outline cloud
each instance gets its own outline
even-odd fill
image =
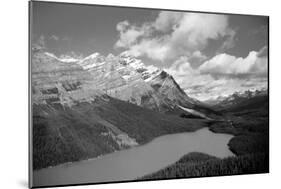
[[[37,44],[43,48],[47,47],[46,46],[45,36],[43,35],[41,35],[37,41]]]
[[[252,52],[249,52],[248,56],[244,58],[240,57],[236,57],[228,54],[222,53],[224,54],[219,54],[215,56],[209,60],[205,62],[198,68],[201,73],[206,73],[214,75],[228,75],[235,76],[239,77],[244,74],[249,75],[247,74],[254,75],[265,75],[267,74],[268,66],[268,60],[267,56],[264,56],[260,57],[260,55],[263,51],[259,53],[255,51],[250,51]]]
[[[33,41],[32,48],[34,50],[45,50],[47,48],[46,45],[46,40],[44,35],[40,35],[40,36],[34,43]]]
[[[195,51],[191,54],[192,55],[188,57],[188,61],[193,64],[197,64],[201,63],[207,59],[208,57],[205,55],[200,51]]]
[[[166,57],[170,50],[170,47],[166,45],[165,40],[165,39],[143,39],[142,41],[137,44],[130,46],[130,48],[128,51],[128,53],[136,57],[138,57],[144,55],[145,55],[150,58],[156,60],[161,60],[163,61]]]
[[[174,31],[171,34],[170,41],[172,46],[177,47],[183,48],[187,50],[197,50],[202,48],[206,46],[208,39],[216,39],[220,36],[225,36],[228,23],[227,16],[221,15],[208,14],[190,13],[184,13],[183,17],[179,21],[177,27],[174,27]]]
[[[268,48],[269,47],[265,46],[264,47],[260,49],[257,55],[259,57],[260,57],[268,56]]]
[[[163,11],[161,11],[153,24],[156,30],[163,32],[168,32],[172,30],[180,20],[183,16],[183,14],[179,12]]]
[[[211,98],[215,98],[222,95],[230,95],[237,91],[243,91],[251,89],[253,90],[267,87],[267,77],[268,61],[267,54],[262,53],[267,49],[264,47],[258,52],[252,50],[246,58],[232,56],[227,54],[220,54],[215,56],[209,60],[205,61],[202,65],[194,69],[189,61],[190,57],[183,56],[179,58],[169,67],[164,70],[172,75],[179,84],[188,95],[203,101]]]
[[[192,56],[195,51],[200,51],[206,47],[210,39],[216,39],[229,36],[228,41],[224,46],[228,46],[229,47],[235,34],[233,30],[228,27],[228,17],[225,15],[205,14],[197,13],[185,13],[166,11],[161,11],[158,16],[154,21],[145,23],[140,26],[136,26],[135,24],[131,24],[127,21],[124,21],[117,24],[116,28],[119,32],[119,39],[114,46],[124,48],[136,56],[146,56],[152,59],[162,61],[176,58],[179,56]]]
[[[233,48],[235,45],[236,37],[235,39],[236,35],[236,31],[232,29],[228,29],[226,32],[227,34],[224,41],[218,51],[218,52],[222,52],[229,49]]]
[[[184,90],[197,86],[209,86],[210,83],[214,81],[214,80],[211,75],[207,74],[201,74],[199,70],[197,69],[192,68],[191,64],[188,61],[188,57],[182,56],[177,60],[168,68],[165,69],[168,73],[172,75],[179,84]]]
[[[137,40],[139,37],[148,35],[149,30],[150,30],[149,26],[145,25],[145,24],[140,27],[134,26],[136,25],[132,25],[127,21],[122,21],[124,22],[119,22],[116,27],[117,31],[121,32],[120,33],[119,35],[119,39],[116,43],[115,46],[118,47],[128,48],[133,45],[134,45]]]
[[[51,35],[50,38],[51,40],[58,41],[59,39],[60,38],[56,35]]]
[[[116,27],[117,30],[120,31],[125,31],[126,28],[130,25],[128,21],[126,19],[125,21],[119,22]]]
[[[130,23],[126,20],[126,21],[119,22],[116,27],[117,31],[121,32],[120,33],[120,38],[116,43],[115,45],[118,47],[127,47],[131,45],[137,38],[137,37],[141,35],[141,32],[136,31],[132,26],[132,28],[128,28],[130,27]]]
[[[201,89],[197,89],[192,86],[186,88],[185,91],[190,96],[200,100],[203,101],[216,98],[220,96],[227,96],[239,91],[240,92],[242,92],[248,90],[253,90],[265,88],[267,87],[267,81],[266,79],[258,78],[238,79],[240,78],[223,78],[218,80],[212,79],[205,83],[207,84],[200,85]]]
[[[48,46],[50,42],[54,41],[58,41],[60,40],[66,42],[64,41],[69,41],[70,39],[70,38],[65,36],[62,38],[58,36],[53,34],[54,35],[42,35],[44,34],[40,35],[38,39],[36,39],[33,43],[33,47],[39,49],[47,49],[47,45]]]
[[[189,75],[193,75],[197,73],[195,69],[193,69],[188,61],[189,58],[187,57],[183,56],[178,59],[167,69],[165,70],[174,76]]]

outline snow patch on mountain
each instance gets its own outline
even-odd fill
[[[70,63],[72,63],[80,61],[79,59],[73,58],[71,57],[59,58],[55,55],[51,53],[47,52],[45,52],[46,55],[56,59],[57,60],[61,62]]]
[[[187,112],[194,115],[201,117],[205,119],[212,120],[212,119],[208,117],[204,114],[193,109],[183,107],[179,105],[178,106],[178,107]]]
[[[96,52],[97,53],[94,53],[81,60],[78,62],[77,62],[81,67],[82,65],[83,69],[87,70],[104,65],[106,63],[105,61],[105,57]]]
[[[89,59],[94,59],[98,57],[99,55],[100,57],[100,53],[96,52],[88,56],[81,60],[82,61],[80,62],[85,61]]]
[[[66,63],[74,62],[78,62],[79,60],[80,59],[70,58],[60,58],[59,60],[63,62],[68,62]]]

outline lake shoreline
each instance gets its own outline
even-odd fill
[[[198,128],[193,131],[179,132],[168,134],[163,135],[156,137],[149,141],[145,142],[145,143],[134,146],[129,147],[124,149],[113,151],[115,152],[108,153],[91,158],[78,160],[79,161],[72,161],[66,162],[52,166],[49,166],[44,168],[33,170],[33,172],[34,172],[46,169],[57,167],[59,166],[70,165],[74,163],[82,162],[86,161],[85,162],[94,160],[99,159],[105,156],[115,153],[132,149],[144,146],[148,144],[156,139],[160,137],[171,135],[178,134],[190,133],[198,131],[202,129],[207,128],[212,132],[209,128],[208,124],[207,126],[203,126]],[[221,133],[217,133],[215,134],[219,134]]]
[[[48,168],[41,169],[33,172],[35,185],[41,185],[46,182],[43,180],[48,177],[48,182],[49,184],[51,179],[53,183],[62,182],[62,184],[68,184],[75,180],[75,183],[80,182],[93,182],[97,183],[104,182],[111,182],[125,180],[134,180],[138,178],[162,169],[176,162],[185,154],[189,152],[200,152],[219,157],[226,157],[235,155],[229,150],[227,143],[234,136],[227,134],[213,133],[208,127],[204,127],[193,132],[187,132],[174,134],[170,134],[158,137],[146,144],[104,155],[97,158],[93,158],[76,162],[71,162]],[[92,170],[100,170],[97,172]]]

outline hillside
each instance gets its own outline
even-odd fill
[[[179,160],[175,163],[163,169],[151,174],[147,175],[142,178],[138,178],[141,180],[169,179],[176,178],[191,178],[196,177],[217,176],[234,175],[260,173],[265,173],[269,172],[269,157],[265,154],[245,155],[237,157],[230,157],[221,159],[206,154],[193,152],[195,153],[190,153],[184,156]]]

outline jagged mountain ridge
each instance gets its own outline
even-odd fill
[[[145,143],[160,135],[181,132],[192,131],[205,125],[204,121],[183,119],[178,116],[167,115],[138,106],[137,105],[114,98],[105,93],[93,79],[93,75],[78,64],[74,62],[64,62],[43,51],[32,52],[31,67],[32,85],[32,113],[33,135],[33,168],[38,169],[62,163],[95,157],[133,146]]]
[[[139,59],[132,56],[126,52],[124,52],[117,56],[110,54],[106,57],[98,53],[95,53],[83,59],[76,62],[86,70],[93,75],[94,85],[101,90],[105,91],[105,93],[112,97],[138,105],[143,107],[162,112],[167,112],[180,114],[181,113],[192,114],[192,111],[188,112],[178,107],[181,106],[190,109],[194,109],[197,111],[201,111],[206,114],[215,115],[216,113],[197,100],[190,97],[182,90],[173,77],[163,70],[151,65],[147,66]]]
[[[102,91],[97,88],[93,84],[92,78],[90,74],[84,71],[82,67],[76,64],[71,64],[59,61],[48,54],[39,52],[33,54],[31,67],[32,75],[32,99],[33,103],[38,104],[48,104],[48,102],[57,103],[64,105],[70,106],[76,101],[82,102],[85,101],[90,101],[94,100],[95,96],[98,96],[102,94]],[[87,89],[87,93],[83,92]]]

